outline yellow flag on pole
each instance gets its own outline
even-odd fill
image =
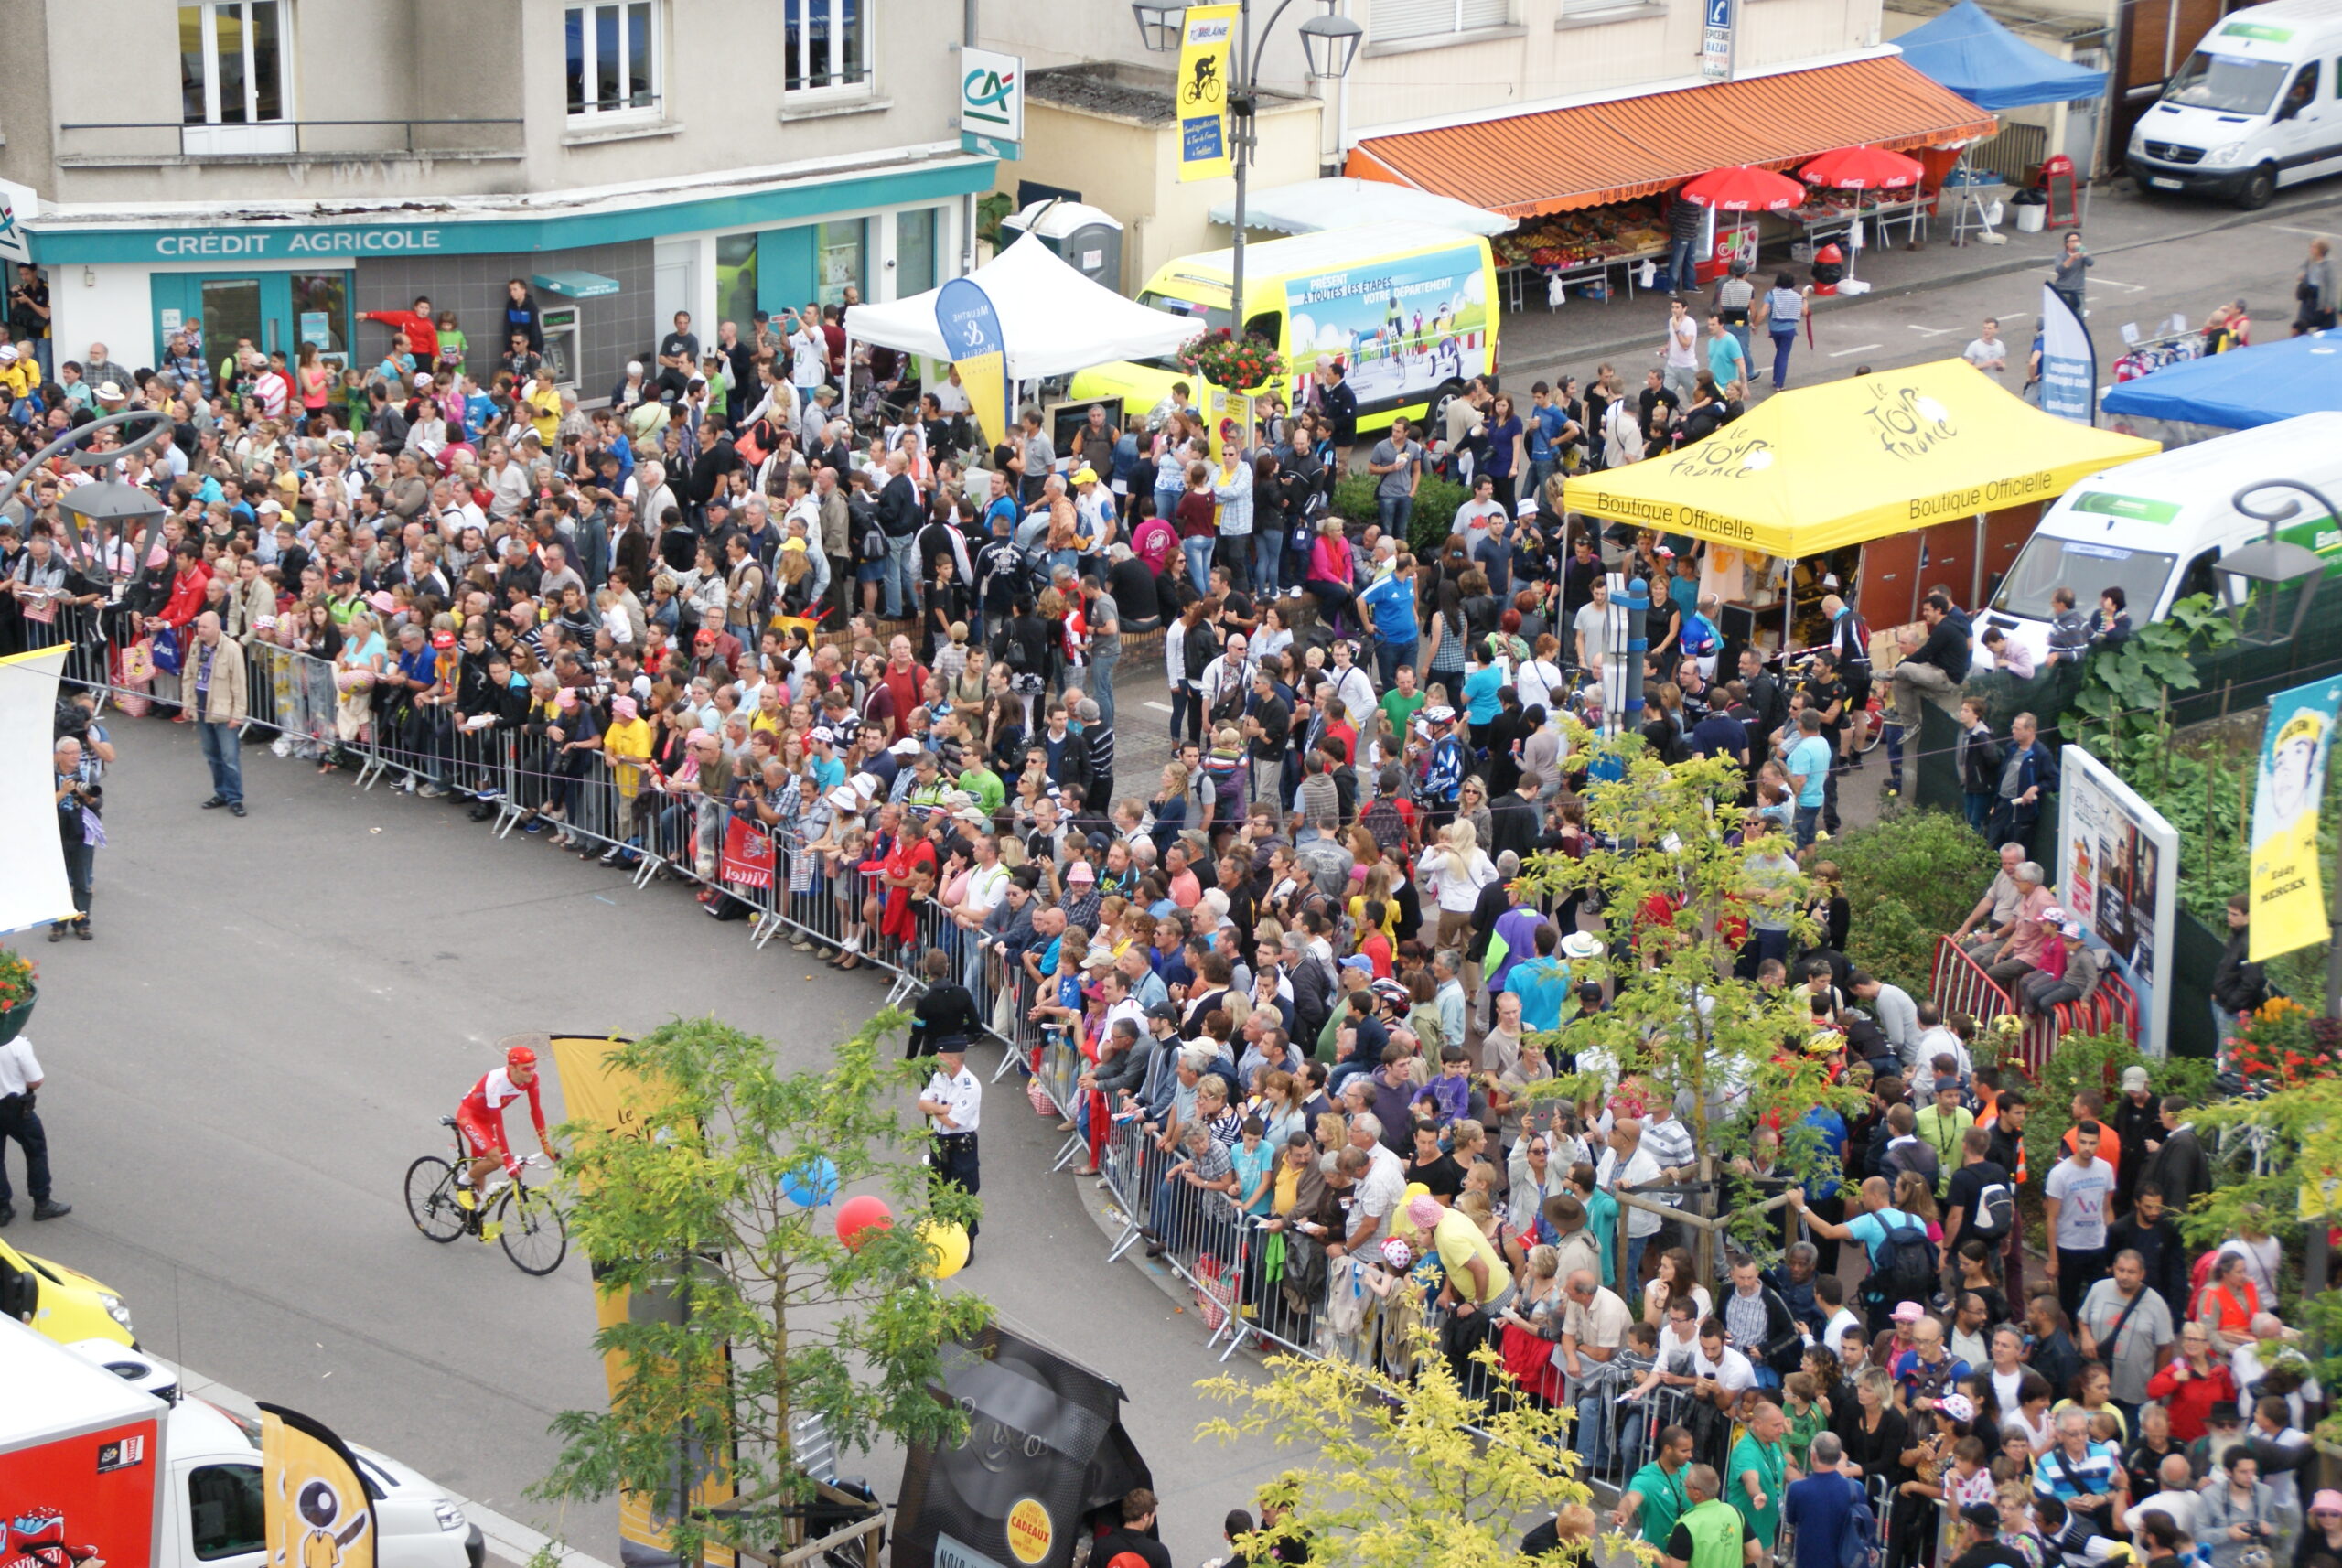
[[[1231,176],[1234,151],[1229,133],[1228,101],[1230,89],[1230,59],[1240,11],[1238,5],[1191,5],[1183,12],[1179,67],[1173,91],[1179,128],[1179,181],[1184,183]]]
[[[267,1568],[376,1568],[377,1535],[371,1502],[355,1462],[336,1434],[322,1424],[292,1411],[262,1403],[263,1509]]]

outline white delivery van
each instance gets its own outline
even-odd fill
[[[2165,618],[2175,600],[2201,593],[2220,596],[2224,586],[2216,564],[2225,553],[2267,536],[2268,524],[2236,510],[2232,499],[2250,483],[2281,478],[2302,479],[2329,496],[2342,496],[2342,413],[2320,412],[2167,451],[2097,473],[2074,485],[2050,508],[2010,569],[1974,629],[1979,637],[1996,625],[2041,658],[2047,651],[2054,589],[2070,587],[2084,617],[2095,610],[2102,589],[2121,585],[2133,626]],[[2308,497],[2293,492],[2302,510],[2279,528],[2279,537],[2310,547],[2326,559],[2328,576],[2342,571],[2342,521],[2320,513]],[[2289,495],[2278,491],[2255,499],[2256,506],[2281,506]],[[2228,589],[2240,596],[2250,588],[2241,579],[2228,579]]]
[[[2202,193],[2228,197],[2249,209],[2264,206],[2277,188],[2342,170],[2342,0],[2275,0],[2233,12],[2214,26],[2166,84],[2158,102],[2140,117],[2129,140],[2125,162],[2143,191]]]

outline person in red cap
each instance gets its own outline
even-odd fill
[[[484,1207],[486,1183],[499,1162],[510,1176],[517,1176],[521,1163],[509,1147],[503,1126],[504,1109],[513,1101],[525,1095],[540,1146],[549,1159],[558,1162],[559,1156],[549,1145],[539,1092],[536,1051],[524,1044],[509,1047],[504,1065],[483,1075],[461,1101],[455,1115],[458,1133],[472,1156],[467,1169],[468,1187],[457,1192],[457,1204],[475,1210]],[[483,1230],[483,1240],[492,1241],[495,1236]]]

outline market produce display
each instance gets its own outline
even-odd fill
[[[1499,267],[1532,266],[1553,271],[1650,254],[1664,254],[1667,242],[1666,222],[1657,201],[1630,201],[1599,209],[1563,213],[1524,222],[1518,230],[1492,240]]]

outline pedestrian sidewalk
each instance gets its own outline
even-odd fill
[[[1522,309],[1502,314],[1501,366],[1508,383],[1567,372],[1588,381],[1599,360],[1658,349],[1669,295],[1661,292],[1617,290],[1606,302],[1574,297],[1549,310],[1542,285],[1532,280]],[[1955,202],[1949,195],[1930,224],[1928,239],[1918,248],[1865,249],[1856,256],[1856,275],[1873,286],[1864,294],[1814,297],[1811,306],[1817,324],[1864,306],[2000,275],[2048,270],[2070,229],[2019,233],[2010,208],[1999,231],[2008,242],[1950,244]],[[2283,221],[2287,217],[2342,202],[2342,192],[2325,185],[2253,213],[2200,200],[2143,197],[2125,179],[2103,183],[2086,193],[2081,231],[2090,252],[2101,257],[2189,236]],[[1751,273],[1762,291],[1777,271],[1789,271],[1802,287],[1810,267],[1789,259],[1786,242],[1768,242]],[[1642,358],[1620,366],[1630,385],[1639,385]],[[2011,194],[2004,187],[1984,190],[1986,203]]]

